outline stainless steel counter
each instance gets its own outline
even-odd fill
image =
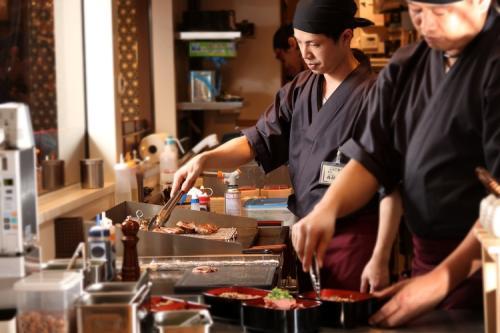
[[[429,313],[403,327],[395,329],[383,329],[367,327],[359,327],[352,329],[339,329],[323,328],[318,332],[347,333],[384,333],[382,332],[392,333],[477,333],[484,332],[484,328],[483,317],[481,313],[475,313],[468,311],[440,311],[442,310]],[[222,323],[220,322],[215,322],[210,331],[216,333],[243,332],[243,328],[240,326]]]

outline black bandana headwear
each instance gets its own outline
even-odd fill
[[[373,22],[367,19],[354,17],[357,10],[356,3],[352,0],[300,0],[296,8],[293,21],[293,27],[302,31],[315,34],[327,33],[333,30],[361,27],[373,25]]]

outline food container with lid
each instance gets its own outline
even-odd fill
[[[241,311],[241,323],[246,331],[253,331],[273,333],[307,333],[318,332],[320,325],[320,302],[315,300],[297,299],[296,302],[297,306],[293,308],[287,309],[273,308],[268,306],[263,298],[244,301],[242,304]]]
[[[373,314],[380,308],[382,301],[370,294],[347,290],[329,289],[322,289],[320,293],[321,304],[320,309],[321,313],[321,317],[320,321],[323,326],[339,328],[353,328],[359,325],[367,325],[369,317]],[[311,291],[298,295],[298,298],[314,300],[317,298],[317,294]]]
[[[43,332],[58,333],[73,332],[76,327],[74,304],[82,291],[82,275],[76,272],[56,271],[42,271],[31,275],[16,282],[14,288],[16,293],[17,307],[17,320],[19,333],[28,333]]]

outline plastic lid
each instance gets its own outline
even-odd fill
[[[83,277],[80,273],[64,271],[45,271],[33,273],[33,274],[20,280],[14,284],[14,291],[37,291],[41,292],[46,291],[64,291],[70,289],[76,285],[81,283]]]

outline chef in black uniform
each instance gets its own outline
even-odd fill
[[[305,70],[306,66],[303,59],[299,48],[294,36],[293,24],[287,24],[281,26],[275,33],[273,37],[273,48],[276,59],[280,61],[284,70],[284,78],[286,82],[290,81],[299,73]]]
[[[309,268],[312,253],[325,247],[325,239],[333,234],[337,218],[367,203],[380,185],[389,191],[400,184],[406,221],[413,236],[414,251],[413,274],[417,277],[388,288],[380,295],[393,297],[370,321],[375,324],[390,326],[398,325],[436,306],[447,308],[481,308],[481,282],[480,269],[472,261],[480,258],[479,244],[475,239],[471,229],[478,215],[480,200],[487,194],[473,172],[476,166],[484,166],[496,177],[500,176],[500,20],[495,4],[488,0],[423,0],[408,2],[410,16],[423,40],[413,45],[400,49],[380,74],[364,105],[368,119],[362,135],[347,142],[340,148],[351,160],[309,215],[294,226],[292,236],[293,244],[305,266]]]
[[[289,199],[288,208],[299,218],[304,217],[322,197],[335,175],[347,161],[346,157],[337,149],[354,134],[355,128],[363,128],[358,124],[365,119],[358,111],[364,96],[375,79],[369,66],[359,64],[350,47],[354,27],[369,26],[371,21],[353,17],[357,9],[353,0],[303,0],[298,3],[294,19],[295,37],[308,68],[277,92],[273,103],[260,118],[255,126],[243,131],[244,136],[232,140],[214,150],[198,155],[175,174],[172,192],[181,188],[186,192],[205,168],[234,168],[255,159],[267,173],[284,164],[288,164],[294,193]],[[377,236],[378,209],[379,201],[373,194],[364,207],[347,217],[338,228],[338,232],[328,245],[328,253],[322,274],[322,285],[344,289],[359,290],[362,271],[372,255]]]

